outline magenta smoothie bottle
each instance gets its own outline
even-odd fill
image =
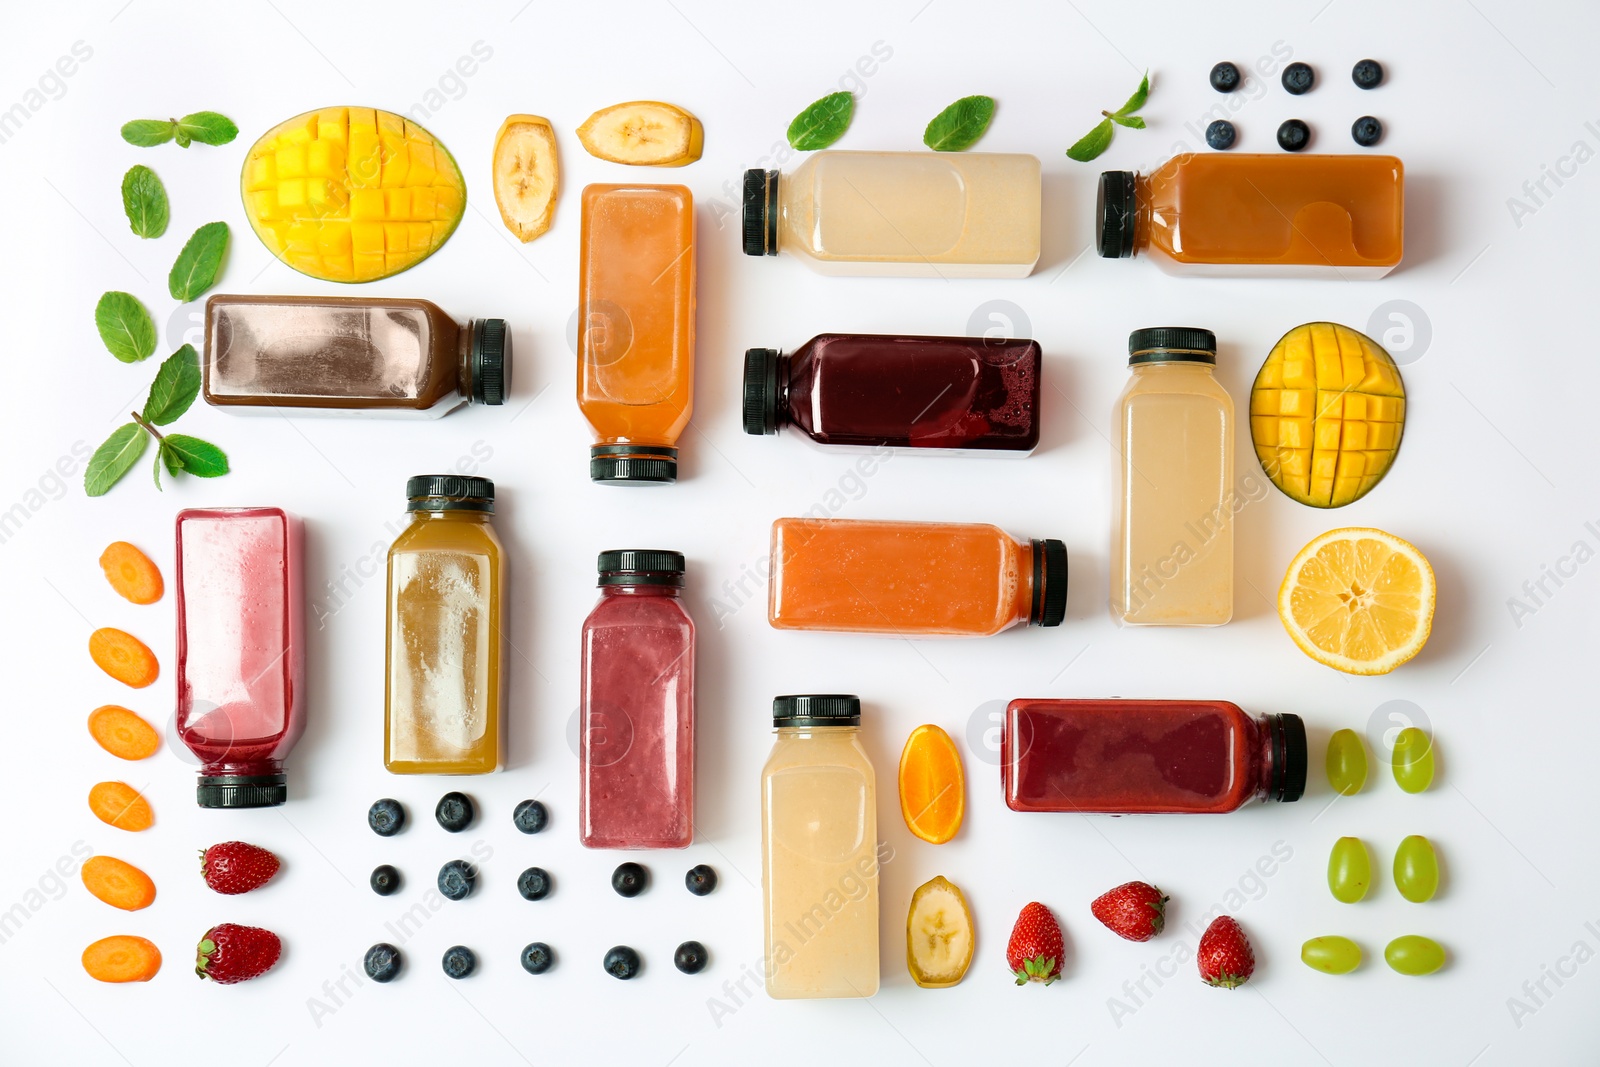
[[[685,565],[682,553],[656,550],[615,550],[602,552],[598,559],[600,598],[583,626],[580,722],[580,836],[587,848],[686,848],[693,839],[694,717],[694,625],[680,601]]]

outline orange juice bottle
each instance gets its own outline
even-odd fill
[[[1065,616],[1067,592],[1067,552],[1061,540],[1035,540],[1024,544],[990,524],[787,518],[772,524],[768,621],[778,629],[841,631],[913,636],[988,636],[1022,623],[1057,627]]]
[[[692,194],[681,185],[591,185],[582,192],[577,401],[598,442],[591,447],[590,476],[594,481],[615,484],[654,484],[674,482],[677,474],[677,440],[691,416],[695,286],[695,250]]]
[[[1149,175],[1110,170],[1101,174],[1097,212],[1097,242],[1101,257],[1124,258],[1145,252],[1170,273],[1203,275],[1354,278],[1382,277],[1402,260],[1404,176],[1402,161],[1390,155],[1180,154]]]

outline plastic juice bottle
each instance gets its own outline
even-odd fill
[[[500,406],[510,391],[511,343],[504,319],[475,319],[462,326],[428,300],[375,298],[218,295],[207,300],[203,368],[204,395],[209,404],[247,411],[288,407],[362,413],[437,417],[473,402]]]
[[[1250,717],[1235,704],[1223,701],[1022,699],[1009,703],[1002,725],[1001,768],[1005,799],[1012,810],[1091,813],[1224,813],[1236,810],[1253,800],[1296,801],[1303,795],[1307,773],[1307,740],[1303,720],[1291,714]]]
[[[744,427],[750,435],[773,434],[788,424],[820,444],[1029,452],[1038,444],[1041,352],[1038,342],[1025,339],[822,334],[787,356],[774,349],[749,349],[746,354],[744,385]]]
[[[758,169],[745,171],[743,190],[743,241],[745,254],[756,256],[792,252],[823,274],[866,276],[1019,278],[1031,273],[1040,254],[1042,189],[1040,161],[1032,155],[988,153],[870,152],[825,150],[813,153],[788,175]]]
[[[286,778],[282,764],[305,727],[302,565],[302,527],[300,521],[279,508],[183,509],[176,519],[177,685],[176,728],[180,738],[202,763],[196,801],[204,808],[272,807],[286,802]]]
[[[611,550],[598,555],[600,599],[583,624],[580,741],[580,837],[589,848],[685,848],[693,841],[695,626],[680,601],[685,565],[682,553],[656,550]]]
[[[1227,276],[1374,278],[1387,274],[1403,258],[1404,166],[1395,156],[1190,153],[1176,156],[1149,175],[1110,170],[1100,176],[1096,239],[1101,257],[1122,258],[1145,252],[1170,273]]]
[[[410,522],[391,546],[388,558],[387,603],[385,765],[393,773],[479,774],[498,770],[501,765],[505,571],[501,544],[490,523],[495,488],[489,479],[440,475],[411,477],[406,484]]]
[[[653,484],[674,482],[677,474],[677,440],[691,416],[695,301],[695,244],[692,194],[680,185],[593,185],[583,190],[580,256],[578,402],[598,441],[591,449],[590,474],[593,481],[616,484]]]
[[[1225,389],[1214,379],[1215,339],[1211,331],[1191,328],[1157,328],[1134,331],[1129,340],[1131,377],[1115,405],[1112,421],[1118,435],[1113,477],[1115,498],[1111,574],[1111,611],[1120,622],[1137,625],[1210,626],[1229,622],[1233,611],[1233,532],[1236,497],[1233,487],[1233,404]]]
[[[1023,623],[1057,627],[1065,616],[1067,594],[1067,553],[1062,541],[1036,539],[1024,544],[992,525],[861,520],[785,518],[773,522],[769,590],[769,622],[778,629],[866,632],[907,636],[987,636]]]
[[[762,774],[762,860],[767,992],[776,999],[870,997],[878,990],[878,851],[874,770],[858,737],[860,700],[848,695],[780,696],[773,701],[773,721],[777,738]]]

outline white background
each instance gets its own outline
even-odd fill
[[[699,0],[623,4],[197,4],[28,5],[0,37],[0,106],[41,104],[0,148],[8,399],[0,430],[6,728],[0,909],[13,909],[0,951],[0,1061],[158,1064],[217,1048],[233,1064],[464,1061],[479,1063],[1157,1063],[1219,1058],[1294,1064],[1593,1063],[1600,1030],[1600,865],[1593,843],[1595,562],[1560,564],[1579,540],[1600,549],[1592,414],[1600,377],[1592,341],[1600,129],[1591,65],[1600,18],[1584,3],[1146,2],[715,5]],[[157,363],[117,364],[97,340],[91,310],[103,289],[135,292],[163,325],[162,357],[185,336],[163,279],[186,235],[214,218],[234,229],[221,292],[322,293],[333,289],[276,264],[247,228],[235,189],[248,144],[275,122],[316,106],[364,103],[406,112],[443,84],[425,123],[462,162],[471,196],[459,233],[423,265],[360,292],[432,299],[457,317],[505,316],[518,357],[512,402],[430,423],[238,418],[198,403],[179,426],[225,447],[235,473],[154,490],[146,461],[105,499],[83,497],[80,461],[141,399]],[[1145,325],[1204,324],[1220,337],[1219,373],[1243,413],[1250,378],[1278,336],[1300,322],[1327,318],[1362,329],[1391,300],[1411,301],[1415,339],[1391,338],[1409,390],[1409,424],[1397,466],[1369,498],[1328,515],[1269,491],[1240,516],[1235,621],[1214,631],[1118,630],[1106,614],[1108,411],[1125,378],[1125,335]],[[200,812],[181,747],[129,766],[96,748],[82,725],[93,706],[119,701],[166,725],[172,712],[172,599],[137,608],[111,593],[95,562],[106,542],[132,539],[171,573],[173,514],[183,506],[281,504],[307,520],[307,600],[334,613],[309,639],[308,731],[290,763],[290,803],[274,811]],[[1250,64],[1278,47],[1318,68],[1318,88],[1295,100],[1270,77],[1236,112],[1243,150],[1271,151],[1278,122],[1299,115],[1315,128],[1312,151],[1349,151],[1352,119],[1375,113],[1408,171],[1406,262],[1378,283],[1174,280],[1146,261],[1104,262],[1089,252],[1094,178],[1103,167],[1148,168],[1201,141],[1215,60]],[[983,149],[1034,152],[1045,161],[1044,256],[1025,281],[825,280],[795,260],[742,257],[734,211],[740,171],[769,162],[790,118],[874,54],[844,147],[916,149],[926,120],[959,95],[983,91],[1001,102]],[[1438,734],[1441,775],[1426,795],[1402,795],[1380,763],[1365,793],[1332,806],[1320,772],[1304,801],[1199,820],[1022,816],[1003,808],[985,718],[1007,697],[1112,695],[1233,699],[1255,713],[1297,711],[1312,725],[1315,761],[1331,729],[1388,727],[1386,701],[1410,701]],[[465,782],[387,776],[381,765],[382,555],[401,516],[406,476],[452,468],[464,457],[499,486],[497,525],[513,559],[509,765],[502,775]],[[1026,462],[900,457],[858,480],[853,457],[741,433],[737,389],[746,346],[795,346],[822,330],[964,334],[990,300],[1046,350],[1043,445]],[[685,550],[699,638],[698,840],[685,854],[645,854],[656,884],[631,902],[606,887],[616,855],[584,852],[575,839],[576,761],[567,738],[598,549],[649,545]],[[869,1002],[774,1002],[728,990],[760,964],[758,780],[775,692],[858,691],[881,789],[883,990]],[[699,382],[678,485],[656,491],[592,486],[566,331],[575,303],[579,190],[587,181],[685,181],[699,201]],[[952,644],[772,632],[757,579],[771,519],[822,503],[844,516],[995,522],[1019,537],[1063,537],[1073,553],[1067,623]],[[1345,678],[1303,657],[1283,633],[1269,599],[1301,544],[1335,525],[1377,525],[1416,542],[1437,569],[1440,610],[1426,651],[1388,678]],[[508,112],[546,114],[558,130],[564,186],[553,230],[524,248],[501,228],[487,180],[491,137]],[[587,157],[572,131],[594,108],[637,97],[674,100],[705,120],[705,158],[684,170],[642,173]],[[902,739],[926,720],[968,744],[969,816],[958,839],[940,848],[913,841],[898,816],[892,777]],[[911,889],[940,872],[964,886],[976,911],[980,947],[966,982],[946,992],[916,989],[903,969],[903,918]],[[488,849],[477,896],[439,909],[405,945],[407,971],[396,984],[332,987],[430,886],[440,862]],[[200,984],[189,968],[198,935],[220,920],[267,925],[284,936],[286,958],[267,978],[234,988]],[[1057,911],[1070,942],[1066,979],[1049,989],[1011,986],[1003,946],[1016,911],[1033,898]],[[1194,977],[1192,924],[1217,908],[1234,911],[1253,939],[1260,967],[1245,990],[1213,991]],[[1139,876],[1173,894],[1169,933],[1145,946],[1120,942],[1087,913],[1094,894]],[[195,850],[228,837],[272,847],[286,867],[265,891],[222,899],[199,881]],[[166,673],[150,690],[129,692],[90,665],[85,638],[98,625],[130,628],[159,652]],[[123,145],[120,123],[205,108],[227,112],[243,133],[224,148]],[[148,985],[101,986],[79,968],[81,946],[119,931],[152,937],[167,963]],[[88,848],[137,862],[160,886],[152,908],[125,915],[88,896],[75,872]],[[1144,132],[1124,130],[1096,165],[1072,164],[1062,150],[1131,92],[1146,65],[1156,74]],[[117,183],[135,161],[157,169],[174,205],[166,237],[142,242],[127,232]],[[1447,873],[1436,902],[1405,903],[1386,874],[1396,842],[1415,831],[1436,841]],[[1338,905],[1324,885],[1328,846],[1343,833],[1364,837],[1383,876],[1365,903]],[[90,784],[111,777],[142,787],[157,811],[153,830],[133,836],[98,823],[83,802]],[[1395,976],[1380,960],[1384,943],[1412,931],[1448,944],[1450,967],[1426,980]],[[1358,973],[1329,978],[1297,962],[1302,940],[1331,932],[1356,937],[1369,955]],[[454,838],[432,823],[434,800],[462,784],[479,800],[480,823]],[[367,804],[387,794],[407,803],[409,829],[385,841],[365,828]],[[626,985],[601,973],[601,953],[621,941],[642,951],[645,973]],[[526,839],[509,822],[514,802],[536,794],[551,806],[550,830]],[[1507,602],[1557,564],[1573,575],[1519,619]],[[556,892],[540,905],[520,901],[513,881],[532,862],[552,871]],[[538,979],[518,969],[520,946],[538,938],[555,946],[560,964]],[[479,974],[450,983],[437,962],[454,942],[478,951]],[[693,936],[714,960],[697,978],[673,970],[671,948]],[[36,98],[25,95],[80,40],[93,55]],[[693,862],[717,867],[723,887],[701,900],[680,887]],[[1349,67],[1370,54],[1389,70],[1381,91],[1356,91]],[[381,861],[402,869],[407,888],[384,900],[365,885]],[[1569,176],[1533,201],[1522,187],[1559,163]],[[493,52],[465,78],[450,73],[480,40]],[[1239,474],[1259,478],[1239,419]]]

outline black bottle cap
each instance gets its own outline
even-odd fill
[[[473,340],[471,358],[471,396],[473,400],[492,406],[502,405],[510,392],[512,352],[510,335],[504,319],[476,319],[472,324]]]
[[[494,484],[490,479],[455,475],[422,475],[409,478],[406,487],[409,512],[426,511],[467,510],[493,513],[494,508]]]
[[[1033,560],[1033,588],[1030,622],[1043,627],[1058,627],[1065,618],[1068,589],[1068,556],[1064,542],[1056,539],[1035,539],[1031,541]]]
[[[677,476],[677,449],[659,446],[602,445],[591,447],[590,476],[594,482],[621,485],[649,485],[674,483]]]
[[[1134,173],[1130,171],[1106,171],[1100,175],[1096,212],[1096,238],[1099,255],[1103,258],[1126,258],[1134,255],[1135,221],[1137,210]]]
[[[753,348],[746,351],[743,387],[743,420],[745,432],[751,435],[772,435],[777,433],[779,422],[778,414],[779,370],[780,353],[777,349]]]
[[[779,177],[778,170],[749,169],[745,171],[743,181],[743,221],[742,236],[744,254],[752,256],[777,255],[777,222],[776,199]]]
[[[1208,329],[1189,327],[1157,327],[1135,330],[1130,334],[1128,345],[1130,366],[1149,363],[1168,362],[1190,362],[1214,365],[1216,361],[1216,341],[1214,333]]]
[[[1308,756],[1308,742],[1303,720],[1297,715],[1286,713],[1267,717],[1272,749],[1272,772],[1268,787],[1268,798],[1284,802],[1298,801],[1303,796],[1307,780]]]
[[[282,805],[287,798],[286,776],[282,773],[261,775],[200,775],[197,791],[197,804],[203,808],[256,808]]]
[[[797,727],[858,726],[860,722],[860,698],[853,695],[831,694],[811,694],[807,695],[786,695],[775,697],[773,704],[773,722],[775,727]]]
[[[599,585],[662,585],[682,587],[686,559],[682,553],[668,550],[607,550],[600,553],[597,562]]]

